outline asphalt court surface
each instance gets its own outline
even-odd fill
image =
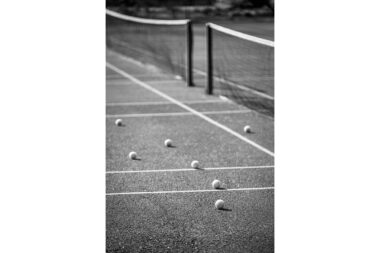
[[[274,252],[274,241],[273,237],[274,229],[273,221],[274,217],[274,193],[272,189],[267,191],[217,192],[169,194],[146,195],[108,196],[106,204],[107,214],[107,239],[106,244],[108,252]],[[225,211],[216,211],[213,207],[215,200],[221,198],[228,204]]]
[[[168,100],[107,68],[106,101],[106,222],[107,252],[182,252],[186,249],[192,252],[274,252],[274,157],[255,147]],[[107,52],[107,62],[130,75],[199,112],[206,112],[208,117],[220,123],[270,151],[274,152],[274,123],[272,119],[230,102],[223,101],[218,97],[205,95],[202,87],[189,88],[184,81],[156,71],[124,58],[112,52]],[[226,210],[216,210],[213,205],[217,199],[224,199]],[[216,178],[222,182],[222,190],[214,190],[210,184]],[[190,169],[191,160],[199,160],[201,169]],[[137,152],[138,160],[128,160],[128,154],[131,150]],[[164,141],[169,138],[173,140],[174,147],[169,148],[164,146]],[[244,125],[250,125],[254,133],[248,134],[243,132]],[[114,122],[119,114],[124,126],[117,127]]]

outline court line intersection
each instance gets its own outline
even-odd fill
[[[208,117],[204,114],[200,112],[195,110],[179,101],[160,91],[152,87],[146,83],[136,78],[106,61],[106,66],[118,73],[127,79],[135,82],[141,86],[172,102],[177,105],[199,117],[216,126],[231,134],[249,144],[269,155],[273,157],[275,156],[273,152],[267,149],[253,141],[247,138],[227,127],[212,119]]]

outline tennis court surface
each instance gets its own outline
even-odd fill
[[[143,44],[144,52],[150,51],[147,55],[139,54],[137,50],[138,43],[120,44],[123,37],[116,33],[110,42],[114,47],[107,48],[106,57],[106,246],[106,252],[274,252],[274,118],[215,94],[206,96],[205,87],[196,83],[194,87],[189,87],[189,73],[186,69],[186,57],[153,58],[157,50],[147,44]],[[211,184],[216,179],[221,181],[221,187],[215,190]],[[220,199],[224,201],[224,207],[218,210],[214,203]],[[137,160],[127,157],[131,151],[137,152]],[[165,139],[171,139],[173,143],[171,148],[164,145]],[[199,161],[199,168],[192,168],[191,163],[195,160]],[[161,47],[159,50],[170,55],[170,48]],[[249,134],[242,130],[247,124],[252,130]],[[117,119],[122,119],[122,125],[114,124]],[[145,56],[145,61],[133,55]],[[132,57],[125,56],[132,50]],[[141,37],[147,35],[136,31]],[[162,43],[169,46],[172,41]],[[194,80],[198,80],[195,72]],[[161,65],[167,66],[159,69]]]

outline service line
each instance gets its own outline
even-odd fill
[[[146,173],[165,172],[175,172],[202,171],[224,170],[231,170],[250,169],[268,169],[276,167],[274,165],[270,165],[266,166],[264,165],[262,166],[249,166],[229,167],[222,167],[206,168],[196,169],[192,168],[172,169],[151,170],[143,170],[129,171],[125,170],[121,171],[106,171],[106,174],[118,174],[137,173]]]
[[[123,106],[146,105],[173,105],[173,103],[168,101],[154,101],[150,102],[149,101],[145,102],[125,102],[111,103],[107,103],[106,106]],[[225,100],[220,99],[216,100],[196,100],[180,101],[185,104],[190,104],[217,103],[230,103],[232,102]]]
[[[106,115],[106,118],[120,118],[139,117],[153,117],[172,116],[195,116],[193,113],[189,112],[171,112],[169,113],[152,113],[132,114],[119,114],[111,115],[113,114]],[[230,114],[249,113],[252,111],[248,110],[230,110],[226,111],[206,111],[201,113],[211,115],[218,114]]]

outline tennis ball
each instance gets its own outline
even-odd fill
[[[122,126],[122,119],[117,119],[115,122],[116,125],[118,126]]]
[[[166,139],[165,142],[165,146],[167,147],[171,147],[172,145],[172,140],[170,139]]]
[[[129,153],[129,158],[133,160],[137,158],[137,156],[136,152],[133,152],[133,151]]]
[[[221,182],[220,181],[216,179],[216,181],[215,179],[212,183],[213,188],[216,189],[220,188],[221,186]]]
[[[244,132],[249,133],[251,133],[251,129],[250,126],[246,125],[244,128]]]
[[[220,199],[216,201],[215,204],[215,208],[218,209],[222,209],[224,206],[224,201]]]
[[[195,160],[191,162],[191,167],[194,168],[199,168],[199,162],[196,160]]]

